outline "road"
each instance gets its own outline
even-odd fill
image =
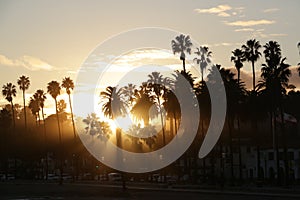
[[[11,182],[7,183],[0,183],[0,199],[3,200],[63,200],[111,200],[126,200],[130,199],[137,200],[143,199],[144,200],[158,200],[162,199],[179,200],[183,199],[190,200],[211,200],[220,199],[241,200],[239,199],[248,200],[275,200],[284,199],[286,200],[299,199],[299,197],[283,196],[272,196],[272,194],[267,194],[243,193],[239,194],[235,193],[228,193],[220,191],[196,191],[182,190],[162,189],[140,188],[136,187],[127,189],[125,192],[118,186],[106,187],[106,186],[87,184],[65,184],[60,186],[55,183],[51,184],[47,183],[18,183]]]

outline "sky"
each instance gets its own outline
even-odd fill
[[[155,0],[149,1],[133,0],[121,1],[111,0],[107,1],[79,0],[48,0],[34,1],[0,0],[0,64],[1,74],[0,85],[10,82],[16,84],[18,77],[25,75],[30,77],[31,85],[26,95],[26,102],[37,89],[46,89],[47,83],[53,80],[61,82],[63,78],[69,76],[75,81],[80,67],[99,44],[122,32],[145,27],[157,27],[174,30],[188,35],[200,45],[207,45],[213,53],[213,61],[225,67],[232,67],[233,65],[230,61],[231,51],[238,48],[248,40],[254,38],[260,41],[262,45],[271,40],[277,40],[281,46],[283,56],[287,57],[287,61],[291,66],[293,74],[290,82],[300,88],[300,78],[296,74],[295,68],[300,59],[297,44],[300,40],[299,35],[300,29],[298,25],[300,17],[299,7],[300,1],[296,0],[253,0],[249,1],[243,0],[217,1],[205,0],[198,1],[192,0],[167,0],[163,1]],[[244,63],[242,78],[251,88],[251,68],[250,63]],[[49,114],[54,112],[53,107],[54,103],[49,95],[46,104]],[[264,61],[262,57],[256,64],[257,75],[259,75],[261,65]],[[133,58],[126,54],[122,61],[128,63]],[[111,45],[112,52],[119,51],[120,45]],[[16,103],[22,103],[21,93],[18,89],[19,94],[15,100]],[[173,64],[177,64],[174,58],[170,55],[166,55],[165,59],[174,60]],[[0,105],[7,103],[4,98],[0,96]],[[138,52],[142,58],[147,54]],[[66,99],[66,93],[59,97]],[[131,37],[133,43],[137,38]]]

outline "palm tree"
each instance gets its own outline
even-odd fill
[[[46,181],[48,178],[48,161],[47,144],[47,140],[46,127],[44,111],[44,103],[47,97],[46,98],[46,94],[43,90],[39,89],[38,89],[34,95],[33,95],[34,97],[38,102],[40,108],[41,108],[43,123],[44,138],[46,153]]]
[[[242,45],[242,49],[244,50],[246,60],[252,64],[253,82],[253,90],[255,90],[255,67],[254,65],[256,61],[260,58],[261,54],[259,51],[259,50],[261,47],[260,43],[254,39],[250,40],[249,39],[246,43],[246,45]]]
[[[290,68],[289,70],[290,65],[285,63],[286,58],[282,58],[280,46],[276,41],[270,41],[264,46],[265,50],[263,51],[265,58],[266,64],[263,64],[261,69],[262,73],[261,76],[263,80],[260,83],[260,87],[262,87],[271,105],[270,108],[270,115],[273,120],[271,130],[274,140],[274,147],[276,158],[276,165],[278,176],[278,183],[280,183],[280,176],[279,171],[280,167],[279,162],[279,153],[278,146],[279,140],[275,124],[276,120],[275,119],[276,115],[275,114],[276,110],[279,109],[281,117],[281,129],[283,135],[284,151],[284,156],[286,175],[288,174],[287,150],[286,147],[286,136],[284,133],[284,129],[283,108],[282,101],[283,97],[286,93],[286,89],[289,88],[289,84],[288,84],[291,73]],[[288,181],[288,176],[286,176],[286,181]]]
[[[209,51],[209,48],[205,46],[200,46],[195,53],[198,57],[194,58],[194,62],[195,60],[196,62],[200,67],[201,73],[202,78],[201,76],[202,83],[204,80],[203,75],[204,77],[204,71],[211,62],[211,60],[210,58],[212,53],[213,52]]]
[[[100,94],[101,98],[102,103],[103,101],[102,110],[105,116],[111,119],[114,119],[120,116],[123,116],[126,112],[126,104],[122,96],[122,91],[121,89],[117,90],[117,87],[114,87],[108,86],[104,92],[103,90]]]
[[[65,77],[62,82],[62,87],[65,88],[69,98],[69,102],[71,114],[72,123],[73,127],[73,130],[74,138],[76,138],[76,135],[75,126],[73,112],[72,107],[70,93],[71,95],[71,90],[75,89],[74,88],[74,85],[73,80],[70,79],[70,77]]]
[[[157,106],[159,114],[160,114],[162,130],[163,138],[163,143],[164,147],[166,145],[164,121],[163,116],[162,108],[163,104],[162,104],[164,100],[162,99],[167,96],[164,96],[164,95],[168,90],[168,88],[166,88],[171,86],[171,79],[167,78],[163,78],[163,74],[162,76],[159,72],[153,72],[149,75],[148,76],[149,78],[147,82],[150,90],[150,97]]]
[[[172,49],[172,50],[174,54],[179,53],[180,55],[180,60],[182,60],[183,66],[183,71],[186,72],[185,63],[186,56],[185,53],[191,54],[191,51],[192,43],[189,35],[186,36],[182,34],[179,35],[174,38],[176,39],[171,41]]]
[[[51,95],[55,102],[56,115],[57,121],[58,130],[59,136],[59,141],[61,149],[62,150],[62,138],[61,134],[59,118],[58,114],[57,97],[59,95],[60,95],[61,88],[59,83],[56,81],[51,81],[50,83],[49,81],[47,88],[47,92]],[[62,184],[63,178],[62,180],[63,163],[62,158],[63,160],[62,152],[60,154],[60,179],[59,183]]]
[[[231,61],[233,61],[238,74],[238,84],[240,81],[240,71],[243,66],[243,62],[246,60],[244,52],[240,49],[234,49],[236,50],[232,51]]]
[[[235,65],[236,71],[237,69],[238,79],[238,85],[240,85],[240,71],[243,66],[243,62],[246,60],[244,52],[240,49],[234,49],[236,50],[232,51],[231,61],[233,61]],[[241,154],[240,137],[240,122],[239,115],[237,115],[238,129],[239,133],[238,138],[238,144],[239,162],[239,177],[241,181],[242,179],[242,158]],[[241,100],[238,100],[238,104],[239,102]],[[237,109],[240,110],[240,109],[241,108]]]
[[[27,128],[27,118],[26,114],[25,101],[25,91],[28,90],[29,86],[30,86],[30,82],[29,77],[27,77],[23,75],[18,79],[17,83],[19,86],[20,90],[22,90],[23,94],[23,105],[25,120],[25,131]]]
[[[13,97],[16,97],[16,86],[11,83],[7,83],[6,85],[3,85],[2,90],[2,94],[5,98],[7,101],[11,103],[12,114],[13,120],[13,126],[15,129],[15,114],[13,101]]]
[[[154,117],[151,112],[151,108],[154,104],[151,100],[149,94],[150,96],[150,90],[147,83],[145,82],[144,82],[135,93],[133,99],[134,97],[134,103],[131,109],[131,113],[133,114],[134,118],[140,121],[143,121],[145,126],[148,126],[149,124],[149,119],[152,117]]]
[[[40,108],[38,100],[33,96],[34,97],[30,97],[29,106],[30,109],[33,115],[35,116],[36,120],[36,126],[38,125],[38,121]]]
[[[117,87],[114,87],[108,86],[104,92],[103,90],[100,94],[101,100],[103,104],[102,105],[102,110],[105,116],[111,119],[115,119],[119,116],[123,116],[126,112],[126,106],[127,106],[122,97],[122,91],[121,89],[117,90]],[[121,129],[117,127],[116,131],[116,135],[117,145],[118,147],[122,148],[122,140]],[[122,175],[123,189],[126,189],[126,185],[125,180],[123,172]]]

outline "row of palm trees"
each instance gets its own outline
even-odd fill
[[[125,114],[127,110],[138,120],[143,121],[146,126],[149,125],[149,118],[154,117],[159,117],[161,122],[162,130],[162,144],[166,145],[165,130],[165,121],[163,118],[164,109],[167,114],[167,117],[175,122],[175,127],[171,128],[176,131],[181,119],[180,107],[178,101],[170,88],[180,87],[178,79],[180,74],[184,76],[189,82],[198,96],[200,107],[204,104],[209,104],[209,96],[204,79],[204,72],[206,68],[210,66],[209,73],[206,81],[210,82],[214,82],[214,74],[218,71],[222,76],[227,95],[227,113],[226,118],[229,135],[229,143],[231,162],[231,176],[233,176],[233,146],[232,142],[233,138],[233,123],[237,120],[238,128],[238,145],[240,179],[242,179],[242,160],[240,142],[241,131],[240,128],[240,118],[244,115],[248,115],[252,123],[252,129],[257,146],[257,169],[261,168],[260,159],[260,147],[261,143],[257,124],[262,111],[268,113],[271,120],[271,132],[275,142],[276,152],[277,171],[279,174],[279,168],[278,131],[276,130],[276,119],[278,112],[281,117],[281,130],[284,134],[283,100],[287,95],[287,91],[296,88],[289,84],[289,77],[291,76],[290,65],[285,62],[286,58],[282,57],[280,45],[275,41],[270,41],[262,46],[259,41],[253,39],[248,41],[238,49],[232,50],[232,55],[230,59],[234,64],[237,71],[237,79],[235,79],[235,74],[229,70],[223,68],[219,65],[212,65],[211,60],[212,53],[207,46],[201,46],[195,50],[196,57],[194,61],[200,67],[201,75],[201,79],[200,83],[196,83],[194,78],[191,73],[186,71],[185,62],[186,54],[191,54],[193,45],[189,36],[181,34],[171,41],[172,50],[174,54],[179,54],[182,61],[183,71],[175,71],[173,80],[163,76],[157,72],[153,72],[148,76],[148,80],[139,87],[131,84],[121,88],[109,86],[100,94],[102,101],[102,110],[105,116],[111,119],[114,119]],[[241,80],[240,73],[241,69],[246,61],[251,63],[252,69],[252,90],[247,90],[244,84]],[[265,58],[265,62],[262,66],[261,71],[261,79],[256,85],[255,68],[255,63],[262,57],[262,53]],[[204,124],[209,119],[201,118],[200,123],[200,130],[202,137],[205,135]],[[262,100],[271,102],[266,110],[258,108]],[[151,116],[151,109],[154,104],[157,113]],[[285,161],[285,165],[286,174],[288,174],[287,158]],[[286,155],[287,144],[285,142],[284,147]],[[206,113],[205,117],[209,118],[209,114]],[[261,177],[259,170],[257,176]],[[261,52],[261,48],[265,49]],[[118,132],[122,131],[118,128]]]
[[[191,73],[186,71],[185,62],[186,58],[186,54],[191,54],[193,45],[189,36],[186,36],[181,34],[171,41],[172,50],[174,54],[179,54],[182,61],[183,71],[175,71],[172,78],[163,77],[159,72],[153,72],[148,76],[148,80],[138,87],[132,84],[121,88],[109,86],[106,90],[100,93],[102,101],[102,111],[107,118],[113,119],[126,114],[128,109],[137,121],[143,121],[144,128],[139,126],[131,128],[137,132],[153,132],[153,127],[150,122],[155,117],[159,119],[162,127],[161,135],[162,141],[156,148],[163,146],[172,138],[166,136],[166,120],[164,117],[164,111],[170,123],[169,128],[174,136],[178,128],[182,121],[180,107],[178,100],[172,90],[183,86],[179,84],[182,76],[188,81],[196,94],[199,102],[202,117],[199,123],[199,127],[198,132],[202,139],[204,138],[209,121],[210,113],[209,109],[210,103],[210,99],[207,87],[206,82],[214,83],[215,73],[220,73],[223,80],[227,96],[227,105],[228,111],[226,115],[226,126],[228,130],[231,162],[231,173],[233,177],[233,124],[236,119],[238,123],[238,139],[240,178],[242,179],[242,162],[240,142],[241,131],[239,125],[239,123],[246,113],[252,122],[254,137],[257,141],[257,166],[260,167],[260,144],[257,126],[258,116],[265,112],[269,113],[272,135],[274,138],[274,146],[276,146],[277,172],[279,171],[278,140],[278,132],[276,129],[276,117],[279,109],[282,122],[281,128],[284,133],[284,123],[283,119],[284,107],[283,102],[286,97],[288,90],[293,88],[289,83],[289,78],[291,74],[290,65],[286,64],[285,59],[281,54],[280,45],[275,41],[270,41],[263,46],[255,39],[246,41],[248,42],[239,49],[232,50],[232,55],[230,59],[234,64],[237,71],[237,80],[233,72],[218,65],[213,65],[211,61],[212,52],[205,46],[201,46],[195,50],[195,57],[194,62],[199,66],[201,74],[201,81],[198,83]],[[56,81],[49,82],[47,86],[47,91],[55,101],[56,117],[60,143],[62,145],[59,115],[59,102],[57,99],[64,87],[69,98],[74,139],[76,135],[71,100],[71,93],[74,88],[74,82],[68,77],[63,79],[62,84]],[[34,115],[38,118],[40,110],[42,114],[45,139],[46,137],[46,130],[44,114],[44,107],[46,99],[46,93],[41,88],[30,98],[29,107]],[[8,83],[3,86],[2,94],[11,105],[13,127],[15,127],[14,99],[17,93],[16,85]],[[253,75],[253,86],[252,90],[247,90],[240,76],[240,71],[246,61],[251,63]],[[30,86],[30,82],[29,77],[22,76],[16,81],[23,95],[24,126],[27,130],[27,119],[25,95]],[[255,63],[263,54],[265,58],[265,62],[262,66],[261,80],[256,86],[255,73]],[[142,140],[152,149],[158,138],[150,134],[149,138]],[[267,110],[257,108],[262,99],[269,102]],[[121,129],[117,128],[116,132],[117,136],[117,144],[121,139]],[[98,129],[107,130],[106,123],[101,123]],[[184,93],[189,94],[191,91],[187,88],[180,88]],[[209,68],[209,73],[205,81],[204,75],[206,68]],[[85,122],[89,124],[91,120],[86,119]],[[1,115],[7,113],[2,109]],[[203,165],[205,165],[205,159],[203,159]],[[265,49],[261,53],[261,48]]]

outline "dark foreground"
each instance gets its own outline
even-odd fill
[[[239,199],[248,200],[270,200],[283,199],[287,200],[292,199],[299,199],[300,195],[271,193],[253,192],[226,191],[216,190],[198,190],[180,189],[164,188],[136,187],[130,187],[124,192],[120,186],[106,185],[82,184],[78,183],[74,184],[66,183],[61,186],[55,183],[46,183],[38,182],[40,183],[11,182],[6,183],[0,183],[0,199],[3,200],[9,199],[10,200],[56,200],[60,199],[61,200],[67,199],[78,200],[84,199],[91,200],[99,200],[114,199],[112,200],[131,199],[155,200],[164,199],[177,200],[181,199],[196,200],[209,200],[220,199],[241,200]]]

